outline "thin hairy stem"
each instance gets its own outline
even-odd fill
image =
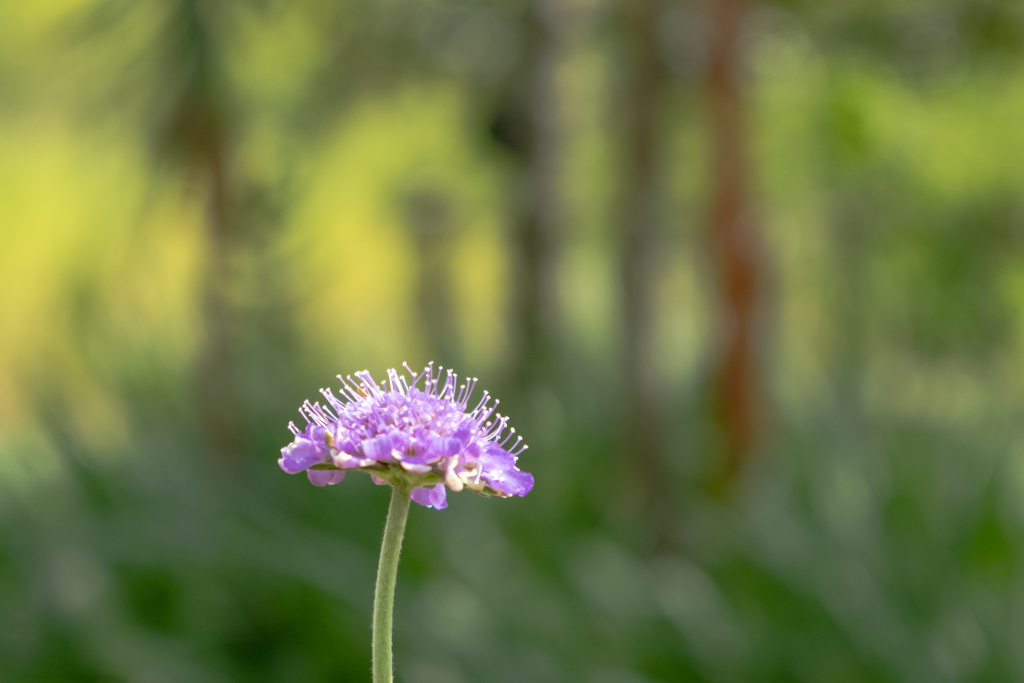
[[[392,683],[392,629],[394,596],[400,552],[410,505],[410,491],[407,485],[395,484],[392,488],[392,493],[379,562],[374,604],[373,629],[372,676],[373,683]]]

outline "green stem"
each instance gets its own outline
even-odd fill
[[[410,491],[408,487],[396,483],[392,488],[392,493],[380,556],[374,603],[373,629],[372,677],[373,683],[392,683],[392,620],[394,596],[400,552],[410,505]]]

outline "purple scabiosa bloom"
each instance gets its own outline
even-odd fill
[[[304,403],[299,410],[308,423],[304,431],[290,424],[295,440],[283,449],[278,464],[289,475],[304,471],[315,486],[340,483],[349,469],[367,470],[377,484],[405,482],[413,487],[412,501],[440,510],[447,506],[445,486],[456,492],[466,488],[479,493],[504,497],[523,496],[533,488],[533,476],[516,468],[517,456],[528,447],[521,444],[521,436],[509,443],[516,430],[507,427],[508,418],[495,412],[498,403],[485,391],[474,409],[468,410],[468,400],[478,380],[474,378],[458,386],[457,375],[448,370],[441,385],[441,374],[430,364],[418,375],[405,365],[409,378],[389,369],[386,388],[377,384],[366,370],[355,374],[356,379],[340,377],[342,399],[329,390],[321,391],[328,405]]]

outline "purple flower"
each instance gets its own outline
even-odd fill
[[[516,430],[507,427],[508,418],[494,412],[498,403],[486,391],[474,409],[468,410],[468,400],[478,380],[474,378],[459,386],[456,375],[448,370],[443,385],[431,362],[418,376],[407,367],[409,380],[393,369],[388,371],[387,389],[377,384],[366,370],[342,379],[341,400],[329,390],[321,391],[328,405],[304,403],[299,410],[308,423],[303,432],[292,424],[288,425],[296,439],[283,449],[278,464],[289,475],[304,471],[315,486],[340,483],[348,469],[367,470],[377,484],[404,482],[413,487],[412,500],[439,510],[447,506],[445,487],[457,492],[465,488],[488,495],[504,497],[527,494],[533,487],[533,476],[516,468],[517,457],[526,447],[519,437],[508,445]]]

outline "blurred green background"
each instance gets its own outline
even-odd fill
[[[388,493],[360,475],[325,490],[281,473],[275,462],[299,405],[340,374],[435,361],[481,379],[531,446],[519,462],[538,482],[530,496],[503,501],[453,494],[447,511],[412,510],[399,578],[395,631],[397,679],[406,683],[1024,681],[1024,5],[1010,0],[790,0],[752,4],[734,0],[0,0],[0,681],[369,681],[370,604]]]

